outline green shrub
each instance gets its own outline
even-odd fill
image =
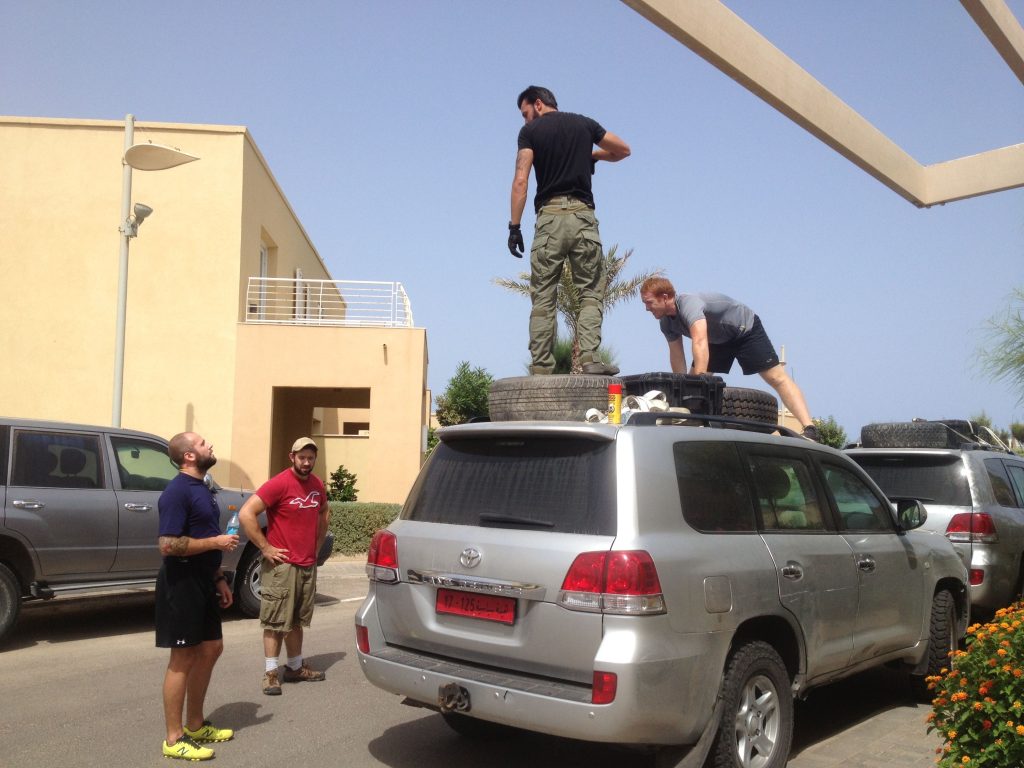
[[[1024,603],[1016,603],[997,612],[991,622],[968,627],[967,651],[954,651],[949,669],[944,669],[940,675],[927,678],[929,688],[935,692],[928,730],[937,730],[945,742],[937,762],[942,768],[956,766],[1016,768],[1024,764]]]
[[[357,494],[358,490],[356,487],[357,476],[346,469],[343,465],[340,465],[330,476],[327,489],[328,501],[352,502],[357,500]]]
[[[401,510],[401,504],[330,501],[330,529],[334,536],[333,552],[349,555],[359,554],[367,552],[372,535],[378,530],[386,527],[397,517]]]

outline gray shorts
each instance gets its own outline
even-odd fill
[[[308,627],[312,619],[316,589],[316,566],[302,567],[286,563],[274,565],[264,558],[261,565],[261,605],[260,616],[261,628],[284,633],[289,631],[296,626]]]

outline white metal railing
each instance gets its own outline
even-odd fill
[[[247,289],[245,323],[359,327],[413,327],[411,304],[402,284],[398,282],[345,281],[298,278],[270,278],[250,277]]]

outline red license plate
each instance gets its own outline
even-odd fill
[[[441,588],[437,591],[436,602],[436,612],[440,614],[452,614],[502,623],[510,625],[514,624],[516,600],[508,597],[480,594]]]

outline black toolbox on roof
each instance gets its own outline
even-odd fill
[[[725,385],[724,380],[718,376],[693,375],[664,372],[649,373],[619,376],[623,383],[623,395],[641,396],[652,390],[663,391],[670,406],[687,408],[690,412],[711,415],[720,415],[722,411],[722,402]]]

